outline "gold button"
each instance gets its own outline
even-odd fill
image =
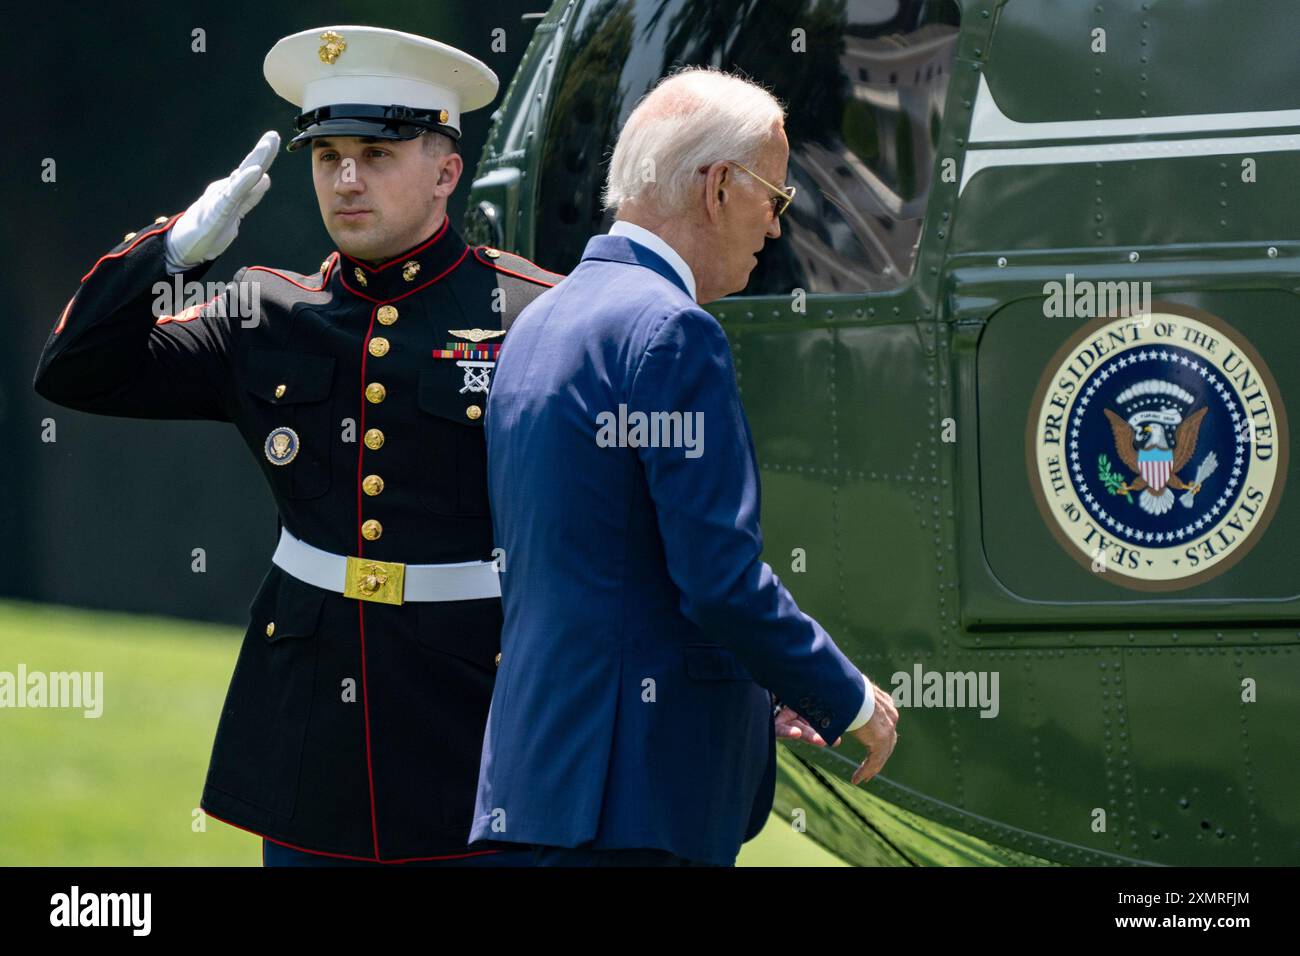
[[[169,217],[165,216],[158,216],[154,221],[155,224],[161,224],[167,222]]]
[[[275,628],[274,622],[271,622],[266,625],[266,634],[268,637],[273,636]]]
[[[480,418],[482,414],[482,409],[477,405],[471,405],[467,407],[466,412],[467,417],[472,420],[476,420]]]
[[[398,310],[394,307],[390,305],[386,305],[379,308],[377,314],[378,321],[382,324],[387,325],[393,324],[397,319],[399,315]]]
[[[369,343],[368,349],[371,355],[378,357],[384,356],[389,351],[390,345],[389,341],[383,337],[375,337]]]
[[[502,656],[500,652],[498,652],[495,657],[495,663],[498,667],[501,661]]]
[[[363,537],[369,540],[376,540],[382,535],[382,525],[377,520],[371,519],[364,522],[361,528]]]
[[[278,384],[275,389],[275,398],[281,398],[286,393],[287,387],[285,384]]]
[[[377,404],[383,401],[386,396],[386,389],[381,383],[375,382],[369,384],[366,388],[365,393],[367,400],[373,403]]]
[[[135,238],[137,234],[136,232],[129,232],[123,236],[123,242],[128,242]]]
[[[499,250],[491,247],[484,248],[484,254],[490,258],[493,259],[499,258],[501,254]]]
[[[363,491],[368,495],[373,496],[377,495],[383,491],[384,483],[381,477],[375,474],[371,474],[364,478],[362,484]]]
[[[384,435],[380,429],[374,428],[366,431],[364,435],[364,442],[369,449],[373,450],[377,450],[384,444]]]

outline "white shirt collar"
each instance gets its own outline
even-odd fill
[[[674,270],[681,279],[692,299],[696,299],[696,287],[692,271],[679,254],[664,240],[656,234],[645,228],[624,220],[616,220],[610,229],[608,235],[620,235],[649,249],[665,260]]]

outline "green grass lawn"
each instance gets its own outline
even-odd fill
[[[16,673],[20,663],[30,672],[103,671],[103,715],[87,719],[80,710],[0,708],[0,865],[260,865],[260,839],[214,820],[204,821],[197,811],[217,719],[237,653],[240,633],[237,629],[174,619],[90,611],[0,600],[0,671]],[[843,865],[839,861],[775,815],[760,836],[743,847],[738,865],[763,866]]]

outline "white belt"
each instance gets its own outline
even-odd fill
[[[279,543],[272,557],[273,563],[303,582],[361,600],[400,605],[405,602],[454,601],[500,597],[501,593],[497,569],[492,561],[475,561],[446,564],[407,564],[340,555],[319,549],[298,539],[282,527]]]

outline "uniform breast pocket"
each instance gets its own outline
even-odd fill
[[[490,376],[490,369],[472,368],[469,375],[452,360],[439,360],[435,367],[421,371],[416,401],[428,428],[427,436],[421,436],[419,458],[421,499],[426,507],[435,514],[461,516],[485,516],[489,514],[487,490],[486,449],[482,426],[483,414],[486,409],[487,392],[476,389],[485,388],[484,371]]]
[[[253,348],[249,350],[244,382],[253,413],[254,439],[261,441],[262,465],[278,494],[290,499],[311,499],[325,494],[330,488],[332,450],[337,438],[332,419],[335,361],[333,357],[307,354],[292,351]]]

